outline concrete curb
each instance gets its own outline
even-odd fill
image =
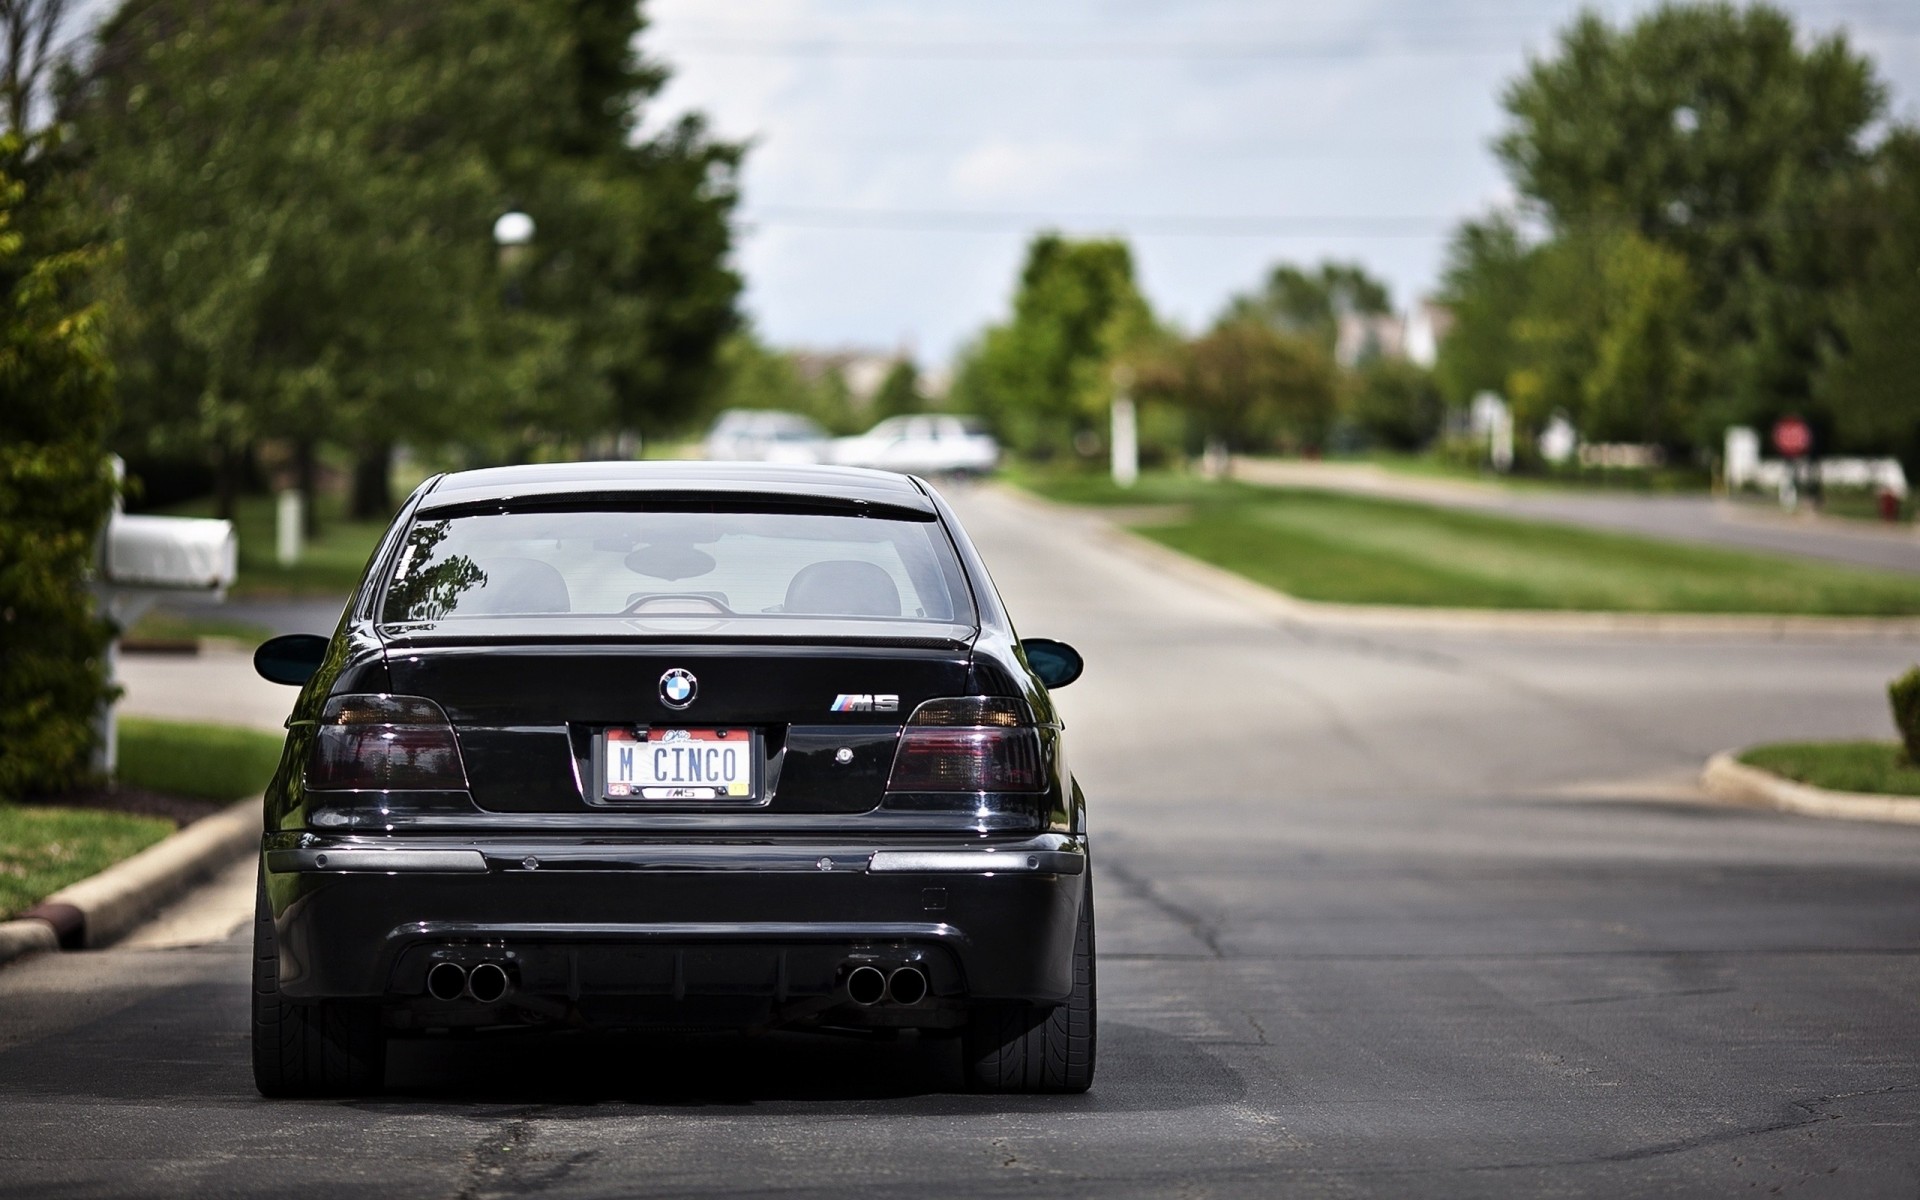
[[[33,952],[59,949],[59,939],[51,923],[31,917],[0,922],[0,965]]]
[[[0,965],[33,951],[67,948],[95,948],[108,945],[129,933],[167,903],[258,846],[262,828],[261,797],[254,797],[190,824],[160,842],[88,878],[57,891],[19,919],[0,923]]]
[[[1737,761],[1737,752],[1728,751],[1711,756],[1702,775],[1702,786],[1712,795],[1728,803],[1745,805],[1826,818],[1920,824],[1920,798],[1832,791],[1801,783]]]
[[[1276,619],[1315,625],[1436,632],[1495,632],[1550,636],[1607,634],[1644,637],[1719,637],[1770,640],[1790,638],[1843,641],[1920,640],[1920,618],[1564,611],[1437,608],[1304,601],[1165,546],[1107,519],[1098,509],[1057,503],[1010,485],[995,484],[995,493],[1047,514],[1051,519],[1079,522],[1087,534],[1158,570],[1180,577],[1216,593],[1226,593]]]

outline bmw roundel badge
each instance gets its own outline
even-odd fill
[[[686,669],[674,668],[665,672],[660,678],[659,693],[662,702],[671,709],[684,709],[691,705],[697,696],[698,684],[696,677]]]

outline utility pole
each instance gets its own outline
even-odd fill
[[[1129,392],[1133,374],[1124,365],[1114,368],[1115,395],[1111,405],[1110,436],[1111,473],[1115,485],[1130,489],[1137,481],[1139,471],[1136,406]]]

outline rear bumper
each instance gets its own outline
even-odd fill
[[[1054,834],[1015,839],[893,843],[612,840],[596,843],[528,837],[330,837],[276,832],[263,843],[268,898],[279,937],[281,990],[288,998],[418,1000],[434,962],[486,959],[508,963],[518,994],[566,1004],[607,997],[643,997],[680,1004],[702,997],[758,997],[776,1003],[822,998],[836,987],[848,960],[920,964],[938,1000],[1009,999],[1049,1002],[1064,1000],[1072,986],[1072,950],[1088,863],[1084,839]]]

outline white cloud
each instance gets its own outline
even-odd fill
[[[909,0],[651,0],[647,50],[677,70],[652,119],[690,108],[710,113],[722,135],[758,137],[744,174],[746,304],[767,336],[783,342],[890,346],[905,338],[936,360],[1004,312],[1027,232],[772,219],[781,212],[1026,212],[1059,223],[1076,214],[1334,216],[1429,215],[1443,219],[1426,231],[1324,226],[1229,238],[1130,229],[1145,286],[1159,310],[1196,325],[1280,259],[1356,258],[1388,278],[1402,303],[1435,284],[1450,224],[1512,194],[1486,145],[1502,125],[1498,93],[1580,8],[1579,0],[1516,6],[1509,0],[1188,0],[1179,4],[1139,0],[980,0],[937,6]],[[1908,35],[1856,34],[1893,86],[1893,110],[1912,117],[1920,84],[1920,41]],[[1828,30],[1847,15],[1850,0],[1788,0],[1807,30]],[[1614,18],[1649,7],[1651,0],[1604,0],[1598,7]],[[1861,21],[1898,26],[1874,0],[1860,0]]]

